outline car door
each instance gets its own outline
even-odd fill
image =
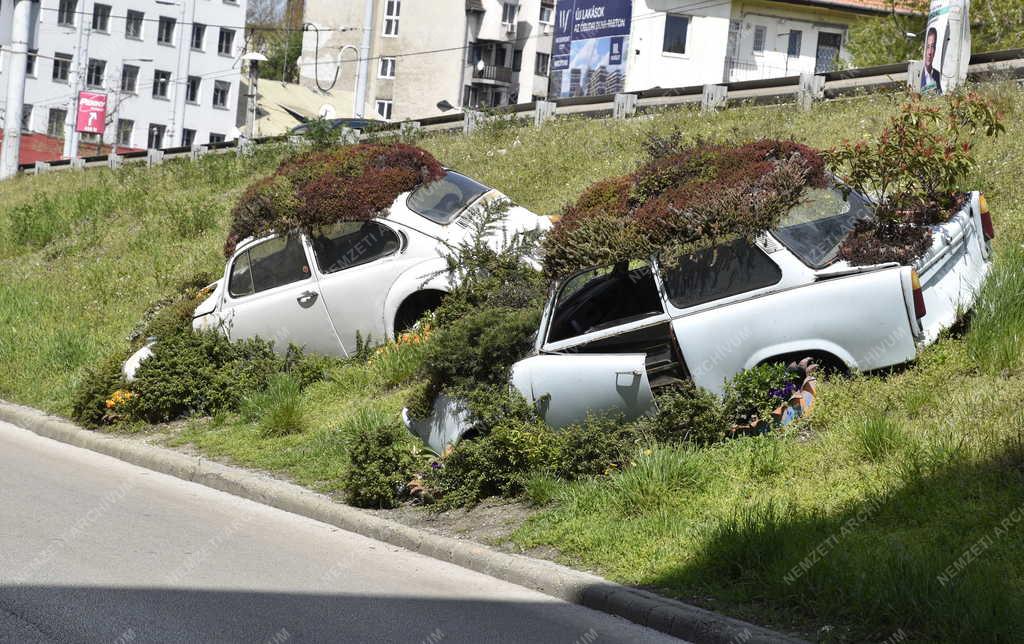
[[[310,235],[310,244],[315,261],[325,305],[342,344],[349,353],[355,352],[357,331],[364,340],[384,341],[386,333],[384,311],[387,295],[398,276],[411,267],[423,261],[423,257],[410,257],[403,253],[403,238],[392,228],[377,220],[362,222],[341,222],[318,229]]]
[[[300,235],[292,234],[263,240],[236,253],[229,266],[223,306],[223,318],[228,336],[234,340],[258,337],[273,342],[276,352],[283,353],[292,342],[311,352],[328,355],[346,355],[331,322],[316,279],[311,270],[306,248]]]

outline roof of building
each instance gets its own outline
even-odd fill
[[[256,136],[273,136],[287,133],[306,119],[314,119],[323,114],[328,118],[348,118],[354,116],[354,93],[350,90],[344,90],[334,87],[328,92],[322,92],[302,85],[270,80],[261,80],[258,86],[258,106],[259,110],[256,121]],[[372,111],[364,110],[364,114],[372,114]]]
[[[887,14],[893,12],[902,15],[921,13],[920,7],[911,0],[870,0],[770,0],[776,2],[788,4],[796,4],[841,10],[872,14]]]

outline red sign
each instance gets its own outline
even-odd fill
[[[102,134],[104,132],[107,106],[107,95],[101,93],[82,91],[79,96],[76,124],[76,131],[82,133]]]

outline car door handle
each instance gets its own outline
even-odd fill
[[[319,295],[317,292],[309,291],[305,291],[297,298],[297,302],[304,307],[308,307],[312,305],[317,299]]]

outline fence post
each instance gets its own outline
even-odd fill
[[[160,165],[163,161],[164,155],[163,150],[157,149],[147,149],[147,166],[150,167],[157,165]]]
[[[419,134],[421,127],[420,121],[404,121],[400,124],[399,133],[403,139],[407,137],[415,137]]]
[[[81,157],[73,157],[70,161],[70,167],[74,170],[84,170],[85,166],[85,159]]]
[[[254,144],[252,140],[245,136],[237,138],[236,149],[236,156],[247,156],[253,152]]]
[[[115,153],[112,152],[107,155],[107,163],[109,168],[113,170],[119,169],[123,163],[123,157]]]
[[[817,75],[809,73],[801,73],[799,83],[798,104],[803,111],[809,111],[814,102],[824,98],[825,77],[821,75]]]
[[[200,144],[193,144],[190,149],[190,160],[194,162],[197,161],[209,151]]]
[[[538,100],[535,105],[534,116],[534,122],[536,127],[540,127],[547,120],[554,118],[557,109],[557,105],[554,101]]]
[[[42,174],[46,173],[50,171],[50,165],[48,162],[40,161],[35,161],[35,174]]]
[[[476,110],[466,110],[464,113],[464,119],[463,132],[466,134],[470,134],[481,125],[485,118],[484,113]]]
[[[359,143],[361,136],[360,131],[346,126],[342,126],[338,135],[340,144],[345,145],[355,144]]]
[[[701,111],[705,113],[715,111],[720,107],[724,105],[727,97],[728,89],[725,85],[716,85],[711,84],[704,85],[702,94]]]
[[[924,63],[920,60],[913,60],[908,61],[907,78],[907,84],[909,88],[916,93],[921,93],[921,79],[924,69]]]
[[[635,114],[637,106],[637,94],[618,93],[614,95],[613,114],[613,119],[625,119]]]

